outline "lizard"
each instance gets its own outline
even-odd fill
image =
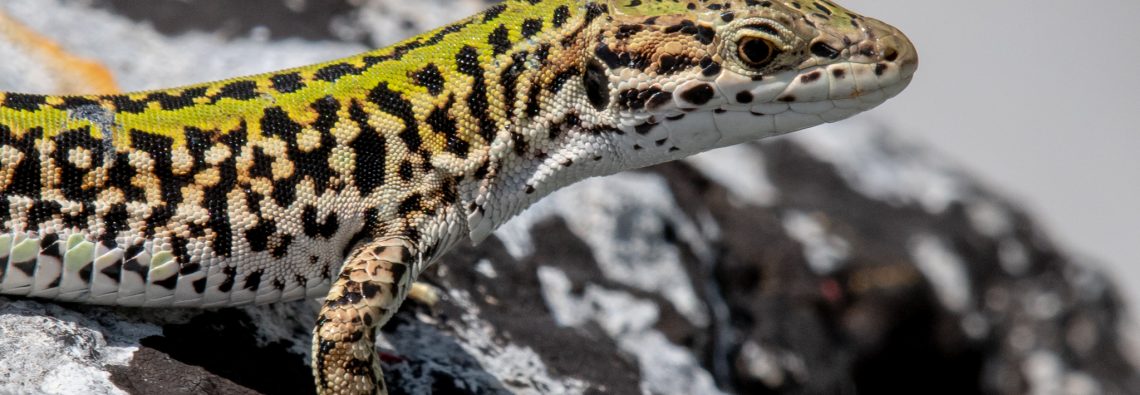
[[[387,393],[375,345],[375,332],[398,309],[418,275],[460,241],[480,242],[501,224],[547,194],[579,180],[687,157],[704,151],[837,121],[870,109],[899,94],[910,82],[919,62],[914,45],[898,29],[825,0],[508,0],[470,17],[385,48],[309,66],[170,89],[117,94],[58,96],[0,91],[0,294],[103,305],[206,308],[324,297],[312,338],[312,367],[317,391],[328,394]]]

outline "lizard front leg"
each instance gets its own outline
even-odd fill
[[[388,394],[375,348],[375,333],[395,312],[405,297],[411,284],[412,263],[415,258],[413,245],[404,238],[392,237],[379,239],[356,249],[348,258],[339,276],[333,283],[318,317],[313,337],[313,358],[312,365],[319,394]]]

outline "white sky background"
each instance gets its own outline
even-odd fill
[[[1140,54],[1140,0],[1055,1],[1009,0],[916,1],[912,0],[846,0],[841,3],[865,15],[881,19],[903,30],[917,46],[921,62],[914,82],[900,96],[867,114],[887,121],[906,136],[935,147],[983,179],[989,185],[1023,203],[1066,250],[1098,259],[1114,272],[1122,291],[1131,295],[1133,311],[1140,311]]]

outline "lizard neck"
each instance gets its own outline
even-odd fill
[[[470,237],[478,243],[505,221],[553,190],[590,176],[612,173],[619,168],[614,160],[605,160],[594,150],[586,149],[601,132],[613,130],[614,121],[607,108],[609,97],[606,77],[601,66],[589,64],[589,54],[607,10],[604,4],[592,2],[553,2],[550,18],[535,17],[545,14],[522,8],[522,39],[509,48],[493,49],[494,57],[475,66],[476,52],[470,47],[465,47],[457,54],[460,73],[472,76],[469,90],[461,93],[473,114],[487,113],[487,117],[476,117],[478,129],[489,123],[493,125],[494,132],[483,135],[488,144],[476,160],[465,162],[463,167],[438,164],[459,180],[458,190]],[[489,38],[492,42],[509,34],[493,32]],[[482,103],[482,96],[488,97],[490,105]],[[496,30],[502,32],[505,28],[501,24]]]

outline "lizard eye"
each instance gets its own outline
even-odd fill
[[[737,47],[738,57],[749,67],[755,69],[761,69],[768,65],[775,57],[777,51],[774,44],[768,40],[760,37],[750,36],[746,36],[738,42]]]

